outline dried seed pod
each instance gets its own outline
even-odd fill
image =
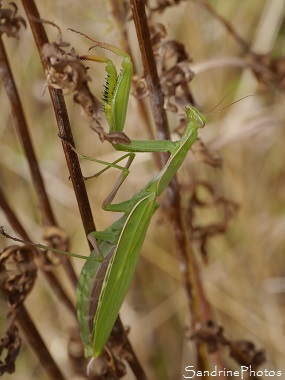
[[[10,9],[6,8],[2,8],[2,1],[0,1],[0,34],[4,34],[4,33],[9,37],[18,38],[18,33],[22,25],[26,28],[26,21],[20,16],[16,16],[18,9],[17,5],[13,2],[10,2]]]
[[[16,310],[12,308],[12,311],[8,314],[7,319],[7,328],[4,336],[0,340],[0,353],[1,357],[0,368],[0,377],[6,372],[12,374],[15,370],[15,362],[19,354],[21,346],[21,340],[18,327],[15,323]],[[6,356],[2,360],[3,351],[6,351]]]
[[[34,260],[34,249],[29,246],[23,246],[13,245],[3,250],[0,255],[0,271],[1,281],[0,285],[3,292],[7,297],[8,302],[11,307],[16,307],[22,303],[33,287],[36,277],[37,269]]]
[[[28,246],[23,246],[13,245],[3,250],[0,254],[0,286],[2,291],[7,298],[9,309],[7,320],[5,335],[0,339],[0,354],[2,359],[3,350],[7,354],[0,362],[0,376],[6,372],[12,374],[15,370],[15,361],[19,353],[21,345],[21,340],[18,328],[15,322],[18,310],[33,287],[36,277],[37,269],[34,262],[34,249]]]

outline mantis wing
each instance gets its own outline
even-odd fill
[[[100,247],[101,252],[104,258],[103,263],[86,260],[81,272],[78,283],[76,294],[77,315],[80,328],[81,336],[85,351],[85,357],[89,357],[93,356],[92,341],[92,324],[90,328],[90,296],[94,287],[94,283],[98,283],[98,273],[106,260],[108,260],[108,255],[112,254],[115,247],[116,246],[106,243]],[[94,258],[98,257],[98,253],[94,249],[89,256]],[[92,322],[93,325],[93,319]]]
[[[126,214],[104,231],[96,231],[91,234],[96,238],[99,245],[91,252],[89,258],[94,258],[99,260],[87,260],[83,266],[79,279],[76,294],[77,315],[83,344],[85,349],[85,357],[89,357],[93,356],[92,339],[93,319],[96,311],[100,293],[104,278],[105,273],[118,241],[120,233],[127,219]],[[103,261],[98,258],[101,254]]]
[[[150,221],[156,208],[156,198],[154,194],[148,194],[137,202],[129,215],[123,227],[114,253],[108,265],[99,298],[98,305],[94,318],[93,333],[93,353],[94,357],[98,357],[102,351],[106,342],[109,337],[131,282]]]

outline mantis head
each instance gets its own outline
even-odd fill
[[[192,122],[200,128],[204,127],[206,123],[206,119],[205,115],[201,113],[198,109],[191,105],[190,105],[185,108],[186,115],[190,123],[191,122]]]

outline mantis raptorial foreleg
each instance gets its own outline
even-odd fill
[[[106,63],[107,78],[105,88],[103,95],[103,112],[105,113],[109,126],[109,132],[122,132],[124,128],[132,77],[133,69],[131,60],[128,54],[114,46],[106,43],[101,43],[80,32],[70,29],[70,30],[79,34],[87,38],[96,44],[94,47],[98,47],[106,49],[124,58],[123,60],[120,74],[118,75],[115,66],[111,60],[100,56],[88,55],[84,55],[80,57],[83,60],[88,60],[97,62]]]

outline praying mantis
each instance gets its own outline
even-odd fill
[[[184,134],[179,141],[155,140],[145,141],[131,140],[129,144],[112,144],[119,151],[129,152],[115,162],[109,164],[97,174],[97,176],[110,167],[115,167],[123,170],[112,191],[102,204],[105,211],[122,212],[123,216],[104,231],[98,231],[91,233],[88,237],[94,248],[84,265],[81,272],[77,289],[77,310],[82,339],[85,349],[85,356],[95,358],[100,355],[109,337],[132,280],[141,249],[146,236],[147,230],[154,213],[159,206],[157,199],[163,192],[183,162],[189,150],[197,138],[198,130],[206,124],[206,117],[193,106],[188,106],[185,110],[188,121]],[[86,55],[81,57],[81,59],[106,63],[107,81],[103,98],[104,102],[103,109],[111,132],[123,132],[132,77],[132,63],[129,55],[114,46],[98,42],[79,32],[75,31],[95,42],[97,47],[104,48],[123,57],[122,68],[118,77],[115,65],[110,60],[102,57]],[[119,188],[128,174],[128,169],[136,152],[168,152],[170,155],[163,169],[140,191],[129,200],[116,204],[112,203]],[[126,157],[130,157],[125,167],[117,166],[118,162]],[[83,155],[83,158],[99,162],[100,161]]]
[[[107,167],[100,171],[97,176],[111,167],[123,170],[112,191],[103,202],[103,209],[107,211],[122,212],[123,216],[103,231],[92,232],[88,237],[94,248],[89,257],[64,252],[37,244],[31,244],[43,249],[47,249],[86,260],[80,275],[76,293],[77,312],[81,335],[86,357],[96,358],[101,354],[109,337],[132,280],[141,249],[145,239],[147,231],[153,215],[159,206],[157,199],[164,191],[182,164],[189,150],[197,138],[199,128],[205,127],[206,117],[193,106],[189,105],[185,109],[188,122],[183,135],[178,141],[158,140],[143,141],[131,140],[129,144],[113,143],[114,147],[119,151],[129,152],[112,163],[106,163],[86,156],[82,158],[103,163]],[[166,163],[159,173],[141,190],[130,199],[116,204],[112,203],[120,187],[128,175],[130,165],[135,156],[135,152],[169,152],[169,157]],[[114,74],[112,89],[110,94],[106,88],[104,111],[111,129],[116,133],[123,130],[126,113],[130,87],[126,92],[122,82],[130,86],[131,64],[129,56],[110,45],[101,44],[99,45],[124,57],[121,74],[117,76],[115,66],[111,69]],[[127,164],[124,168],[116,163],[129,156]],[[121,99],[121,90],[124,104],[118,108],[118,103]],[[10,238],[4,231],[1,227],[0,233]],[[120,110],[124,113],[123,117],[117,117]],[[101,62],[107,62],[102,57]],[[112,64],[108,63],[108,67],[112,67]],[[124,75],[128,76],[127,81]],[[17,241],[22,240],[11,238]]]
[[[99,251],[104,258],[102,262],[95,263],[87,260],[82,269],[77,290],[77,302],[78,318],[81,330],[82,340],[84,344],[86,357],[98,357],[102,351],[112,329],[131,282],[137,262],[151,219],[158,206],[157,199],[163,192],[183,162],[189,150],[197,138],[198,130],[206,124],[206,117],[193,106],[188,106],[185,111],[189,122],[181,139],[175,142],[162,140],[156,141],[158,152],[169,152],[170,156],[163,169],[140,191],[129,200],[116,204],[111,203],[114,198],[119,187],[118,183],[122,183],[125,177],[121,176],[116,184],[115,189],[103,204],[103,208],[108,211],[123,212],[123,216],[104,231],[92,232],[89,238],[95,243],[95,248],[91,253],[92,258],[97,257]]]

